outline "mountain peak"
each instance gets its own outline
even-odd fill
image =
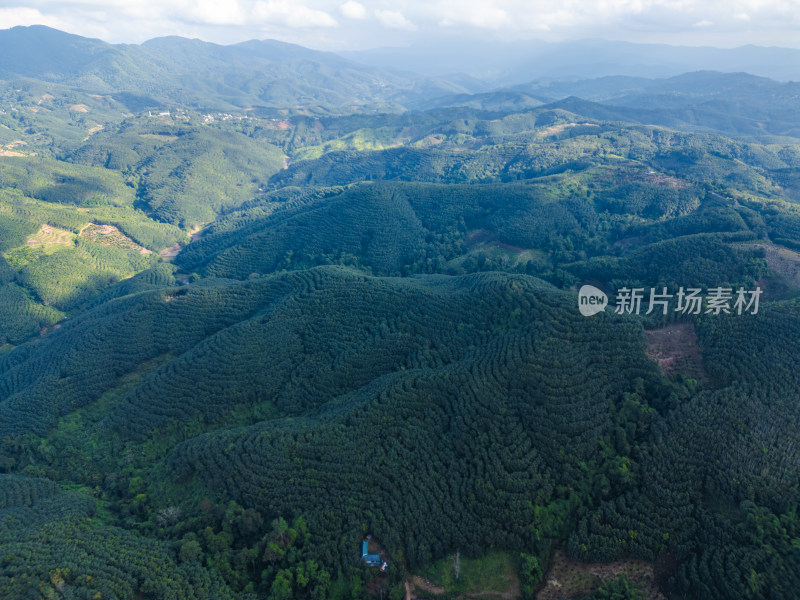
[[[5,76],[12,74],[34,77],[44,77],[51,76],[55,79],[71,74],[104,53],[117,52],[114,46],[98,39],[87,38],[42,25],[31,26],[19,26],[0,31],[0,54],[3,58],[0,68],[0,74]]]

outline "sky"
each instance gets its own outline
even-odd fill
[[[800,0],[375,0],[0,0],[0,30],[19,25],[43,24],[83,36],[99,38],[112,43],[138,43],[157,36],[177,35],[225,44],[252,39],[277,39],[319,49],[336,51],[412,45],[416,43],[450,39],[493,41],[532,39],[555,41],[591,38],[697,46],[735,47],[749,44],[800,48]]]

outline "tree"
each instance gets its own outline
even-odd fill
[[[540,560],[537,556],[524,553],[520,554],[520,570],[521,590],[524,598],[533,598],[536,586],[541,582],[544,574]]]
[[[180,548],[180,558],[182,562],[193,562],[198,560],[202,555],[202,548],[198,542],[194,540],[191,540],[184,543]]]
[[[594,600],[644,600],[645,594],[641,587],[635,584],[628,579],[626,574],[623,573],[615,579],[606,582],[594,593]]]

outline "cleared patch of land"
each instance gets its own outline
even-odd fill
[[[283,121],[273,121],[268,123],[264,125],[265,129],[280,130],[286,130],[291,129],[292,125],[289,121],[281,120]]]
[[[444,135],[440,134],[431,134],[421,139],[414,143],[414,146],[422,148],[428,148],[437,145],[441,143],[446,139]]]
[[[99,124],[94,126],[87,130],[88,135],[82,139],[84,140],[82,141],[87,141],[94,134],[102,130],[103,130],[104,126],[101,124]]]
[[[496,246],[512,252],[521,253],[526,251],[525,248],[514,246],[500,242],[491,231],[484,229],[480,229],[469,232],[466,237],[466,244],[471,250],[475,248]]]
[[[538,132],[540,136],[549,136],[557,134],[563,131],[569,127],[583,126],[587,126],[598,127],[597,123],[584,122],[586,123],[577,123],[574,122],[570,123],[556,125],[543,129]]]
[[[72,244],[76,234],[69,231],[54,227],[44,224],[37,233],[29,238],[26,242],[28,246],[35,248],[43,249],[55,246],[67,246]]]
[[[160,251],[159,255],[165,259],[169,259],[173,258],[179,254],[182,249],[181,244],[177,243],[170,247],[164,249]]]
[[[671,176],[650,172],[647,179],[651,183],[677,189],[684,189],[689,187],[689,183]]]
[[[120,231],[116,226],[110,225],[100,225],[91,223],[82,229],[79,235],[84,239],[106,246],[110,246],[128,250],[138,251],[142,254],[150,254],[151,251],[141,246]]]
[[[44,223],[37,233],[28,238],[25,244],[4,253],[4,257],[12,267],[19,269],[37,261],[43,256],[65,251],[74,247],[74,242],[77,236],[72,232],[48,225]]]
[[[765,253],[765,259],[769,268],[785,282],[785,284],[794,289],[800,289],[800,253],[795,251],[775,244],[770,242],[761,242],[754,244],[742,244],[742,246],[758,249],[763,249]]]
[[[614,579],[624,573],[630,581],[640,585],[645,592],[647,600],[666,600],[665,596],[659,592],[655,584],[653,565],[645,561],[630,559],[606,564],[602,563],[588,564],[571,560],[561,551],[555,551],[550,566],[545,576],[545,584],[536,595],[536,600],[569,600],[575,598],[581,598],[597,590],[605,581]]]
[[[430,581],[418,575],[413,575],[408,582],[412,597],[418,597],[417,594],[422,593],[424,598],[424,593],[436,595],[440,595],[445,593],[446,589],[442,586],[435,585]]]
[[[702,358],[698,346],[693,324],[689,323],[678,323],[654,330],[646,331],[647,345],[647,355],[658,364],[666,374],[675,374],[680,373],[701,381],[707,381],[708,377],[703,365]]]
[[[7,144],[0,146],[0,156],[15,157],[19,157],[27,155],[16,148],[18,146],[27,144],[22,140],[16,140]]]
[[[164,260],[170,260],[180,253],[184,246],[177,242],[176,244],[160,251],[159,254]],[[190,237],[190,243],[200,239],[205,235],[205,229],[208,223],[204,223],[196,226],[189,231]]]
[[[468,599],[513,600],[520,597],[520,585],[515,558],[511,554],[500,551],[494,551],[476,559],[459,556],[458,578],[455,572],[455,562],[453,556],[437,561],[420,574],[411,574],[406,582],[407,597],[416,598],[430,598],[437,595],[448,594]]]
[[[170,142],[175,141],[179,138],[176,136],[156,134],[146,133],[144,134],[139,134],[139,138],[140,137],[148,139],[153,139],[161,141]]]
[[[190,241],[193,242],[200,239],[205,235],[204,230],[208,223],[198,225],[193,228],[189,231],[190,237]]]
[[[452,260],[449,265],[457,267],[468,258],[478,258],[483,257],[499,261],[505,265],[511,267],[532,262],[539,264],[548,264],[547,254],[540,250],[530,249],[509,245],[498,240],[492,231],[485,229],[479,229],[468,232],[465,241],[470,253]]]

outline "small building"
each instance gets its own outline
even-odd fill
[[[372,567],[376,567],[381,564],[380,555],[378,554],[369,554],[368,541],[362,541],[362,551],[361,553],[362,557],[365,561],[367,566]]]

